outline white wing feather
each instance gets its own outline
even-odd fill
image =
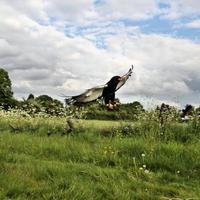
[[[122,79],[118,84],[116,88],[116,91],[122,87],[126,82],[131,75],[133,71],[133,64],[132,66],[126,74],[121,77]]]
[[[76,102],[85,103],[93,101],[101,97],[102,97],[103,91],[104,88],[108,86],[107,85],[103,85],[101,86],[94,87],[92,88],[87,90],[83,93],[77,96],[74,96],[73,98]]]

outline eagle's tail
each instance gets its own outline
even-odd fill
[[[63,97],[66,105],[70,105],[74,103],[75,103],[76,100],[75,100],[73,96],[68,96],[61,94],[63,95],[58,95],[61,97]]]
[[[74,103],[75,103],[75,99],[72,97],[68,97],[64,99],[66,100],[65,101],[66,105],[70,105]]]

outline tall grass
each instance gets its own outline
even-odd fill
[[[74,120],[74,130],[68,132],[69,128],[65,118],[40,116],[32,117],[22,115],[18,113],[1,113],[0,124],[0,199],[57,199],[61,200],[68,199],[111,199],[115,200],[130,199],[142,200],[149,199],[199,199],[200,195],[200,152],[199,131],[198,120],[194,125],[194,121],[184,124],[176,122],[168,121],[164,124],[164,128],[160,127],[159,120],[154,116],[141,118],[139,122],[109,121],[102,121],[92,120],[88,121],[80,120]]]

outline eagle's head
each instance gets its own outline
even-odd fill
[[[114,78],[113,76],[107,84],[109,88],[110,87],[114,89],[116,88],[118,83],[122,80],[122,77],[118,76],[114,76]]]

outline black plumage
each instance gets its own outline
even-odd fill
[[[102,96],[104,100],[105,104],[109,104],[110,102],[114,102],[115,98],[115,93],[117,86],[118,83],[120,82],[121,78],[120,76],[116,76],[112,77],[110,81],[106,84],[108,86],[104,88],[103,91]]]

